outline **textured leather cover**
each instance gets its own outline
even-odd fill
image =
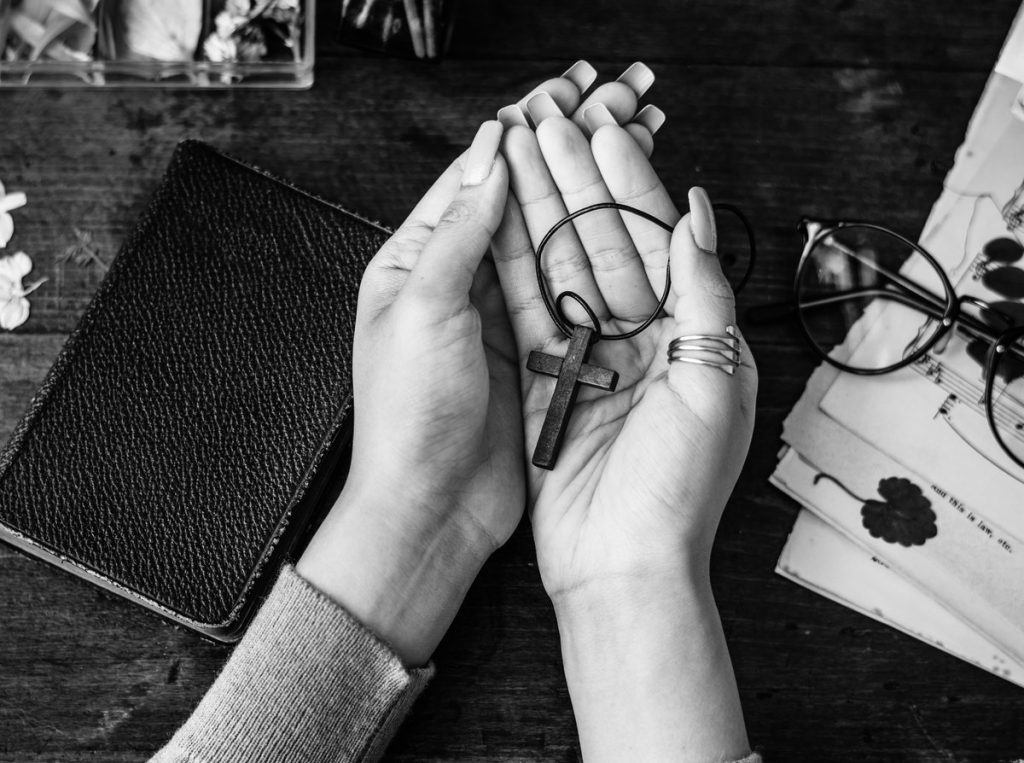
[[[178,145],[165,177],[0,456],[0,537],[216,639],[237,639],[262,589],[313,511],[321,491],[344,476],[336,462],[344,445],[350,408],[351,348],[359,281],[366,264],[390,233],[385,228],[309,195],[193,140]]]

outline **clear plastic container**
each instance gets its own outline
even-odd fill
[[[0,0],[0,87],[44,86],[49,87],[217,87],[307,88],[313,84],[315,13],[315,0],[191,0],[195,5],[183,0]]]

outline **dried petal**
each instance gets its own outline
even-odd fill
[[[214,23],[217,36],[225,39],[231,37],[240,24],[246,23],[244,17],[234,16],[226,11],[221,11],[215,18]]]
[[[30,258],[24,251],[20,251],[0,259],[0,279],[6,278],[13,282],[17,282],[17,289],[21,288],[21,279],[31,271],[33,266]]]
[[[251,10],[251,0],[227,0],[224,10],[232,16],[247,17]]]
[[[14,297],[7,300],[6,302],[0,299],[0,328],[10,331],[21,325],[27,320],[30,310],[30,306],[28,300],[23,297]]]
[[[0,258],[0,328],[11,330],[25,322],[29,314],[29,302],[24,296],[40,286],[42,280],[25,289],[22,284],[22,277],[33,269],[31,259],[23,251],[17,253]]]
[[[13,235],[14,228],[13,219],[8,213],[0,213],[0,248],[4,248],[10,240]]]
[[[0,212],[9,212],[24,206],[27,202],[27,198],[24,192],[13,192],[9,194],[5,194],[0,185]]]
[[[7,193],[1,181],[0,183],[0,248],[4,248],[13,236],[14,228],[14,222],[9,212],[23,206],[27,203],[27,196],[22,192],[17,192]]]
[[[237,47],[235,41],[231,38],[224,38],[220,37],[216,34],[211,34],[206,40],[203,47],[205,56],[209,61],[216,62],[232,62],[237,60]]]
[[[183,0],[179,2],[167,2],[163,0],[123,0],[121,4],[120,43],[118,47],[122,57],[132,59],[169,61],[186,61],[192,59],[200,37],[203,15],[202,0]]]

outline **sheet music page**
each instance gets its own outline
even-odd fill
[[[837,530],[878,558],[1018,661],[1024,664],[1024,592],[1018,582],[1024,579],[1024,544],[988,523],[975,510],[910,472],[886,468],[884,457],[873,459],[870,452],[854,454],[852,466],[860,477],[806,461],[793,448],[783,456],[771,480]],[[918,544],[912,534],[899,539],[912,541],[907,546],[885,535],[875,537],[881,521],[884,531],[894,529],[899,537],[908,502],[920,515],[922,503],[933,515],[934,535]]]
[[[1018,584],[1024,577],[1024,541],[993,520],[983,509],[972,505],[938,482],[930,481],[877,449],[821,410],[820,399],[844,373],[824,364],[813,373],[803,396],[785,421],[783,439],[793,448],[783,457],[771,480],[862,548],[890,564],[896,574],[906,578],[976,630],[1019,659],[1024,648],[1024,592]],[[922,544],[906,547],[874,536],[865,525],[863,510],[865,501],[885,502],[879,490],[883,480],[895,480],[908,490],[916,490],[934,514],[935,537],[917,538]],[[894,515],[894,506],[880,506],[882,516]]]
[[[799,519],[777,570],[811,588],[1019,683],[1024,671],[1024,537],[1024,471],[1007,458],[990,433],[983,405],[982,365],[987,343],[950,333],[921,362],[893,374],[870,377],[847,374],[824,364],[811,375],[806,391],[785,421],[783,438],[791,447],[782,457],[771,481],[811,510],[820,521]],[[992,302],[1024,326],[1024,256],[1024,214],[1024,8],[1015,21],[920,240],[944,267],[959,295],[970,295]],[[843,348],[863,362],[894,332],[911,339],[922,318],[892,301],[876,299],[850,331]],[[1016,429],[1024,438],[1024,380],[1015,380],[996,408],[1003,432]],[[967,310],[987,323],[993,314],[968,306]]]
[[[777,573],[830,599],[1016,684],[1024,688],[1024,666],[934,600],[926,593],[895,573],[883,563],[806,509],[802,508],[780,556],[776,569]]]
[[[1024,7],[1018,13],[1012,25],[994,69],[995,73],[1024,82]]]
[[[910,367],[875,378],[840,373],[820,401],[821,411],[904,467],[942,485],[945,490],[974,506],[1018,537],[1024,538],[1024,471],[1007,457],[989,430],[984,404],[982,365],[989,345],[979,340],[970,341],[953,332],[923,359]],[[963,198],[943,226],[932,232],[929,249],[951,273],[963,274],[954,284],[958,294],[968,294],[995,304],[1006,302],[1008,298],[985,285],[995,267],[1008,268],[1024,281],[1024,246],[1017,244],[1022,259],[1015,263],[993,265],[984,252],[991,241],[1011,236],[998,206],[991,197]],[[884,309],[853,353],[851,364],[865,363],[873,347],[883,346],[896,329],[894,322],[911,319],[906,309]],[[1024,424],[1024,399],[1003,397],[1000,410],[1011,420]],[[1019,305],[1024,316],[1024,300],[1009,300]]]

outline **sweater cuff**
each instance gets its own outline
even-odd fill
[[[173,761],[235,763],[264,761],[326,763],[341,760],[365,761],[378,759],[411,706],[433,674],[433,666],[409,671],[386,644],[296,573],[292,566],[285,566],[275,586],[231,658],[192,716],[150,763],[169,763]]]

